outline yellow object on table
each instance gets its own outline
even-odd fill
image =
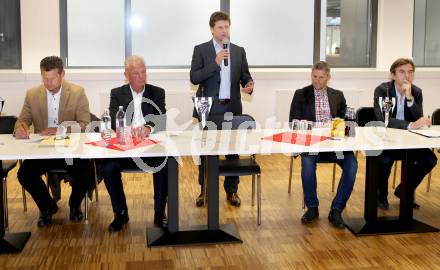
[[[332,137],[344,137],[345,135],[345,123],[344,119],[338,118],[334,118],[336,119],[332,119],[332,123],[331,134]]]

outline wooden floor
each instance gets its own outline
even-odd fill
[[[440,233],[413,234],[380,236],[356,237],[347,229],[339,230],[332,227],[327,220],[328,209],[334,195],[331,191],[331,180],[332,164],[318,164],[318,191],[321,217],[314,225],[301,225],[300,218],[303,213],[301,198],[302,194],[299,170],[299,159],[296,159],[292,194],[287,194],[288,173],[290,156],[274,155],[257,157],[262,169],[262,188],[263,192],[262,225],[256,226],[256,207],[251,207],[251,177],[242,177],[238,192],[242,200],[242,206],[237,209],[226,204],[224,191],[220,196],[220,219],[222,223],[235,223],[238,227],[244,244],[234,244],[151,249],[146,246],[146,225],[151,226],[153,217],[152,176],[147,174],[124,174],[124,182],[128,203],[130,219],[129,225],[120,233],[108,233],[107,227],[112,218],[112,209],[105,186],[101,183],[99,187],[100,201],[90,203],[89,223],[74,224],[69,221],[67,201],[71,188],[63,184],[62,200],[58,203],[60,210],[54,217],[54,225],[41,229],[37,228],[38,210],[28,194],[28,212],[23,212],[21,189],[16,178],[16,171],[11,172],[8,179],[9,219],[11,232],[31,231],[32,235],[24,250],[20,254],[0,255],[0,269],[211,269],[420,269],[440,269]],[[199,193],[195,166],[191,158],[185,158],[180,169],[180,221],[183,226],[204,224],[206,219],[206,208],[196,208],[194,200]],[[431,191],[426,193],[426,180],[421,184],[416,197],[422,208],[415,211],[415,216],[435,226],[440,228],[440,168],[436,167],[433,172]],[[365,159],[359,156],[359,168],[355,187],[343,217],[361,217],[363,213],[365,169]],[[380,214],[392,215],[398,212],[398,200],[390,194],[390,210]],[[338,168],[337,179],[341,175]]]

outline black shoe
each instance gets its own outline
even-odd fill
[[[204,205],[204,195],[203,193],[199,193],[201,194],[197,197],[196,202],[196,206],[199,207],[203,207]]]
[[[304,214],[301,219],[301,222],[305,224],[310,223],[319,216],[319,212],[318,207],[311,207],[307,209],[307,210]]]
[[[341,212],[341,211],[336,209],[332,209],[329,213],[328,219],[336,228],[340,228],[341,229],[345,227],[345,224],[342,217]]]
[[[156,212],[155,210],[154,219],[154,224],[155,226],[160,228],[168,226],[167,225],[167,219],[166,215],[162,212]]]
[[[377,205],[380,208],[385,210],[389,209],[389,203],[387,199],[387,197],[381,197],[383,198],[378,198]]]
[[[126,210],[119,214],[115,213],[114,218],[114,220],[110,223],[109,227],[109,231],[113,232],[120,231],[122,228],[124,224],[128,223],[129,219],[128,213]]]
[[[74,222],[78,222],[82,221],[83,217],[83,214],[79,207],[71,207],[70,210],[70,220]]]
[[[52,223],[52,215],[56,213],[58,210],[58,208],[55,202],[54,201],[50,209],[46,210],[47,211],[40,212],[40,216],[37,223],[38,227],[43,227]]]
[[[236,192],[232,193],[227,193],[227,200],[232,206],[239,207],[241,204],[241,200]]]
[[[419,209],[420,207],[420,205],[414,201],[413,201],[412,205],[413,209]]]
[[[400,199],[400,186],[397,186],[394,192],[394,195],[398,198]],[[420,205],[415,202],[415,201],[414,199],[412,205],[413,209],[419,209],[420,207]]]

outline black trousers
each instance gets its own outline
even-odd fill
[[[20,183],[28,193],[30,193],[41,212],[48,210],[56,203],[50,195],[49,191],[41,176],[51,170],[56,169],[65,169],[72,178],[73,179],[71,195],[69,199],[69,206],[72,208],[79,208],[86,193],[94,184],[93,177],[92,165],[90,160],[77,159],[73,159],[73,164],[71,165],[66,164],[66,159],[55,159],[45,160],[25,160],[22,164],[18,171],[17,176]]]
[[[4,171],[3,172],[3,167],[1,159],[0,162],[0,169],[1,167],[0,174],[0,180],[2,180],[6,175]]]
[[[121,172],[125,169],[137,169],[135,168],[143,169],[145,165],[155,169],[163,166],[159,171],[153,173],[154,197],[154,211],[163,213],[165,210],[168,188],[168,163],[166,158],[160,157],[150,157],[146,158],[140,158],[139,161],[142,164],[137,164],[132,158],[108,159],[103,159],[102,172],[105,184],[110,196],[112,205],[113,211],[118,214],[128,210],[122,180]]]
[[[414,177],[412,179],[408,179],[409,183],[409,190],[414,192],[415,190],[422,181],[427,174],[434,168],[437,162],[437,158],[433,152],[429,149],[420,149],[406,150],[410,151],[411,161],[415,163],[414,173]],[[393,163],[397,160],[401,160],[405,158],[405,151],[401,150],[387,150],[382,152],[380,156],[379,161],[380,178],[378,184],[378,194],[379,198],[386,198],[388,194],[388,180],[391,170]],[[395,189],[400,189],[400,185]]]

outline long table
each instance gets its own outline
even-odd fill
[[[218,155],[237,154],[241,155],[254,154],[266,155],[275,154],[309,153],[328,152],[361,151],[367,155],[367,163],[364,217],[356,219],[347,219],[347,227],[356,234],[395,233],[429,231],[437,231],[437,229],[418,221],[413,218],[412,207],[407,207],[412,201],[412,194],[406,194],[406,179],[411,176],[412,169],[406,159],[402,168],[402,188],[400,213],[399,217],[383,219],[377,217],[376,197],[377,179],[374,168],[377,157],[381,150],[402,149],[431,148],[440,148],[440,139],[430,139],[402,130],[378,127],[356,127],[356,137],[348,137],[341,139],[329,139],[308,146],[263,140],[262,138],[282,132],[289,131],[280,129],[246,130],[211,130],[201,131],[197,129],[180,132],[162,132],[152,135],[151,139],[156,140],[160,143],[123,152],[85,144],[85,142],[100,140],[100,135],[95,133],[85,134],[71,134],[72,147],[41,147],[35,143],[27,143],[13,139],[11,135],[0,135],[0,160],[11,159],[34,159],[77,158],[89,159],[104,158],[128,158],[162,156],[169,156],[168,197],[168,228],[147,228],[147,245],[152,246],[221,243],[227,243],[242,242],[235,224],[219,224],[218,165]],[[209,172],[208,216],[207,225],[189,228],[180,228],[179,224],[178,177],[178,158],[186,156],[206,156]],[[329,135],[329,129],[314,129],[311,134],[318,135]],[[389,228],[382,231],[383,226]]]

